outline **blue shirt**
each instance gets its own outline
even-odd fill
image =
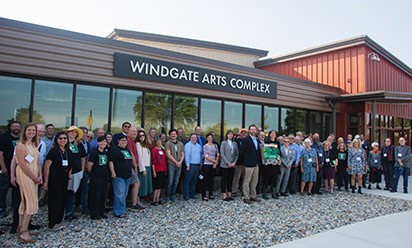
[[[190,141],[184,146],[185,160],[186,166],[190,167],[190,164],[201,164],[202,152],[202,148],[199,143],[194,144]]]
[[[295,143],[293,143],[293,144],[289,146],[294,150],[295,150],[295,165],[297,166],[299,163],[301,159],[301,156],[302,152],[305,148],[305,146],[301,144],[299,145]]]
[[[258,148],[258,144],[256,136],[251,136],[252,139],[255,146],[256,151]]]

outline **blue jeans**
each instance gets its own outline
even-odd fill
[[[195,194],[197,179],[198,181],[199,169],[200,165],[190,165],[190,169],[188,172],[186,169],[186,175],[184,181],[184,189],[183,196],[185,200],[188,200],[190,198],[194,198],[196,193]]]
[[[179,168],[176,166],[172,164],[168,164],[168,181],[167,194],[167,198],[172,198],[170,199],[174,200],[176,192],[177,185],[180,177],[181,172],[181,168]]]
[[[394,185],[393,190],[396,191],[398,186],[398,182],[401,175],[403,176],[403,186],[404,192],[407,192],[408,188],[408,177],[410,169],[410,168],[396,166],[394,172],[395,172]]]
[[[81,202],[82,210],[83,212],[88,210],[89,188],[89,183],[88,185],[89,177],[89,173],[86,171],[84,171],[83,174],[83,179],[82,177],[80,188],[81,186]]]
[[[126,179],[125,179],[117,177],[112,180],[114,195],[113,209],[115,216],[119,216],[126,213],[126,197],[127,197],[130,180],[130,178]]]
[[[70,216],[74,214],[74,201],[75,195],[74,191],[70,190],[67,190],[66,207],[66,216]]]

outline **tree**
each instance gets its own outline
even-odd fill
[[[29,108],[21,107],[16,110],[15,118],[14,119],[19,121],[23,123],[22,124],[26,123],[29,119]],[[40,124],[44,124],[45,122],[45,121],[42,115],[35,110],[33,110],[32,123]]]
[[[144,119],[145,123],[145,127],[154,127],[158,131],[165,132],[169,128],[168,124],[170,123],[172,110],[172,100],[171,95],[155,93],[145,93],[145,114]],[[174,119],[177,127],[182,126],[182,128],[187,129],[191,128],[193,130],[197,120],[197,109],[196,98],[190,97],[179,97],[181,96],[175,98],[174,109]],[[135,121],[140,121],[143,101],[143,96],[141,95],[136,97],[136,102],[134,106]]]

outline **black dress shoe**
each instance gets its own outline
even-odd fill
[[[91,219],[94,220],[100,220],[101,218],[101,216],[91,216]]]
[[[103,219],[108,219],[108,216],[104,214],[103,214],[99,216]]]

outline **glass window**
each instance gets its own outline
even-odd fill
[[[398,117],[394,117],[394,122],[395,128],[401,129],[402,127],[402,125],[403,119]]]
[[[50,123],[54,124],[55,128],[58,130],[66,128],[71,125],[71,120],[73,89],[73,84],[54,82],[48,81],[36,80],[35,85],[34,108],[37,114],[43,117],[45,123]]]
[[[264,130],[267,132],[271,130],[279,131],[279,108],[277,107],[271,107],[265,106],[264,109]]]
[[[365,116],[366,120],[365,121],[367,126],[371,126],[371,113],[367,113],[365,114],[366,118]]]
[[[329,135],[329,134],[333,132],[332,127],[332,119],[331,114],[324,114],[323,117],[323,128],[324,132],[323,137],[321,137],[324,141]]]
[[[126,122],[130,122],[134,126],[141,127],[142,108],[142,104],[143,100],[141,91],[137,91],[120,89],[113,89],[113,101],[112,114],[111,133],[121,133],[121,127],[122,123]]]
[[[171,104],[172,98],[170,94],[166,94],[147,92],[145,96],[145,107],[144,126],[146,131],[153,127],[155,128],[158,134],[162,133],[166,133],[166,135],[169,130],[171,125]]]
[[[360,113],[350,113],[349,116],[349,126],[360,126]]]
[[[174,105],[174,128],[183,128],[186,137],[191,134],[194,130],[197,124],[198,116],[198,99],[194,97],[180,96],[175,96]]]
[[[224,104],[224,136],[226,133],[228,129],[229,131],[229,129],[234,131],[234,133],[238,133],[242,127],[242,103],[232,102],[226,101]]]
[[[307,111],[305,110],[296,110],[296,130],[294,131],[300,131],[306,133],[307,133]]]
[[[381,124],[379,125],[382,127],[386,127],[386,116],[384,115],[380,115],[380,120]]]
[[[376,127],[379,127],[380,125],[380,117],[377,113],[375,116],[375,123]]]
[[[260,127],[262,127],[261,118],[261,106],[259,105],[246,104],[245,107],[245,123],[246,129],[249,125],[254,124],[259,128]]]
[[[31,89],[31,79],[0,76],[0,105],[2,109],[0,112],[0,130],[6,130],[8,121],[13,119],[22,122],[23,125],[29,121],[29,112]],[[44,117],[40,115],[36,110],[34,113],[33,122],[38,123],[44,123]]]
[[[75,126],[85,126],[89,128],[89,130],[95,131],[97,127],[98,128],[104,128],[107,132],[108,128],[108,118],[109,104],[110,92],[109,88],[83,85],[77,85],[76,93],[75,118]]]
[[[317,112],[311,112],[310,115],[310,133],[315,134],[313,133],[317,133],[321,134],[322,124],[321,113]]]
[[[411,120],[409,119],[404,119],[404,123],[403,121],[404,125],[404,129],[410,129],[411,127]]]
[[[221,101],[217,100],[205,99],[201,99],[201,127],[204,135],[209,132],[214,132],[215,136],[215,140],[220,143],[221,125]]]
[[[281,133],[287,135],[295,132],[295,110],[286,108],[281,108]]]

